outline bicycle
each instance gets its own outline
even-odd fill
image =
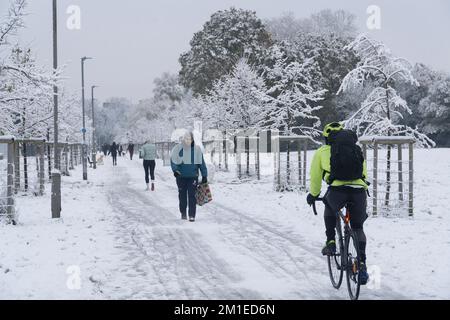
[[[329,274],[331,282],[334,288],[339,289],[342,283],[344,270],[346,271],[346,277],[349,296],[351,300],[358,300],[360,289],[360,260],[358,240],[355,232],[351,229],[350,222],[350,218],[349,203],[348,203],[336,213],[336,217],[337,221],[336,226],[337,236],[336,253],[332,255],[327,256]],[[316,201],[322,201],[328,207],[325,197],[323,198],[317,198]],[[315,203],[313,203],[313,210],[315,215],[317,215]],[[342,222],[344,226],[344,235],[342,232]]]

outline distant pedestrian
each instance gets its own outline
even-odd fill
[[[118,147],[116,143],[114,141],[113,143],[109,149],[109,154],[111,154],[113,161],[113,166],[117,166],[117,159]]]
[[[123,153],[123,149],[122,145],[118,145],[118,149],[119,157],[122,157]]]
[[[182,219],[187,219],[186,212],[189,203],[188,215],[191,222],[195,221],[196,211],[196,200],[195,195],[198,183],[199,169],[202,176],[202,183],[207,183],[207,169],[202,152],[199,146],[195,145],[194,137],[192,132],[187,132],[183,137],[182,142],[174,147],[172,151],[171,162],[171,167],[177,182],[179,197],[179,208]]]
[[[105,142],[105,144],[103,144],[102,149],[103,154],[104,152],[104,156],[107,156],[109,148],[109,144],[108,146]]]
[[[134,145],[133,143],[129,143],[128,147],[127,149],[130,155],[130,160],[133,160],[134,150]]]
[[[150,181],[149,176],[150,172],[151,184],[151,190],[154,191],[155,189],[155,174],[156,160],[155,162],[156,156],[156,148],[155,144],[149,142],[148,140],[142,147],[139,151],[140,158],[144,159],[143,160],[143,165],[145,173],[146,191],[150,190],[149,185]]]

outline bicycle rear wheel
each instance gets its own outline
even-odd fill
[[[360,275],[359,248],[357,236],[352,232],[351,232],[345,236],[345,249],[347,262],[346,271],[347,286],[349,295],[351,300],[357,300],[359,296],[360,290]]]
[[[337,234],[336,253],[333,255],[327,257],[329,274],[331,282],[334,288],[339,289],[342,283],[343,277],[344,268],[342,264],[342,251],[344,247],[343,244],[342,230],[341,226],[341,222],[339,218],[337,218],[337,222],[336,226]]]

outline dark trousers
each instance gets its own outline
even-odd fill
[[[178,188],[179,196],[179,206],[180,212],[182,216],[186,216],[186,210],[189,202],[189,209],[188,211],[189,217],[195,217],[196,213],[196,204],[195,193],[197,189],[198,178],[177,178],[176,180]]]
[[[134,159],[133,158],[134,150],[129,150],[130,156],[130,160]]]
[[[112,154],[113,166],[117,165],[117,153],[112,153],[111,156]]]
[[[144,160],[143,163],[144,168],[145,172],[145,179],[146,183],[149,183],[149,173],[150,171],[150,176],[152,181],[156,180],[154,175],[156,163],[155,160]]]
[[[362,262],[366,260],[366,237],[363,229],[363,225],[368,216],[366,212],[367,202],[367,195],[365,189],[358,189],[350,187],[330,187],[325,195],[328,206],[325,206],[325,212],[324,216],[326,231],[327,241],[334,240],[335,238],[336,216],[337,211],[343,207],[347,202],[350,215],[350,223],[352,230],[354,230],[358,239],[361,257]]]

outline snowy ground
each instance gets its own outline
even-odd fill
[[[322,216],[314,216],[305,202],[305,193],[274,193],[272,179],[266,174],[260,182],[237,183],[234,172],[216,174],[211,185],[214,201],[198,210],[197,221],[192,223],[179,220],[175,182],[169,168],[157,163],[157,190],[153,192],[144,192],[143,173],[140,161],[119,158],[119,165],[113,168],[109,159],[95,171],[89,170],[89,182],[81,182],[81,172],[75,170],[72,177],[63,177],[63,219],[51,220],[49,193],[44,197],[18,197],[19,226],[0,226],[2,241],[0,248],[0,299],[41,299],[243,299],[348,299],[345,287],[338,291],[332,288],[327,273],[326,260],[319,254],[325,238]],[[374,281],[362,289],[361,299],[450,299],[450,216],[446,207],[450,182],[447,178],[450,172],[450,149],[416,150],[415,218],[371,218],[365,223],[368,239],[368,260]]]

